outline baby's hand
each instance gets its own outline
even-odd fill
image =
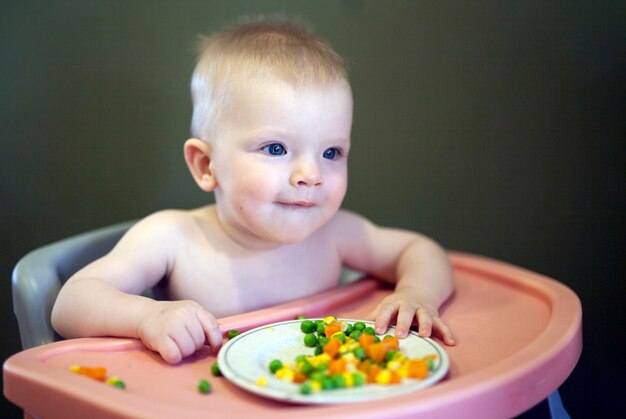
[[[147,347],[159,353],[166,362],[173,364],[180,362],[183,358],[194,353],[208,343],[213,351],[217,352],[222,343],[222,335],[215,318],[197,303],[192,301],[151,301],[142,309],[140,322],[138,326],[137,334]]]
[[[395,335],[400,338],[405,338],[408,334],[414,319],[417,318],[417,322],[419,327],[419,335],[423,337],[429,337],[433,331],[440,335],[446,345],[455,345],[455,340],[451,330],[447,324],[440,318],[437,310],[434,305],[430,304],[414,290],[408,289],[404,290],[398,290],[381,301],[375,311],[370,314],[369,318],[375,319],[375,330],[377,334],[385,333],[392,317],[397,313],[397,319]]]

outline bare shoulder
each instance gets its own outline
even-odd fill
[[[386,240],[397,239],[403,242],[413,239],[421,235],[415,232],[391,227],[380,226],[363,216],[354,212],[346,210],[340,210],[332,220],[328,224],[329,232],[339,240],[354,242],[358,240],[366,240],[363,244],[372,240]]]
[[[365,230],[375,228],[376,226],[366,218],[352,211],[342,209],[330,220],[326,227],[328,234],[339,239],[345,239],[346,235],[350,235],[362,233],[365,233]]]
[[[202,215],[203,213],[202,208],[194,210],[176,210],[172,209],[159,211],[149,215],[142,219],[132,226],[120,242],[121,247],[140,245],[142,248],[163,247],[167,247],[167,244],[174,245],[180,244],[180,240],[188,240],[196,233],[203,223]]]
[[[362,216],[350,211],[342,210],[326,225],[327,231],[340,254],[345,265],[361,271],[371,273],[383,277],[389,276],[387,272],[397,260],[399,256],[410,243],[420,237],[417,233],[411,231],[379,226]]]
[[[356,246],[357,247],[363,244],[367,237],[371,235],[376,226],[366,218],[354,212],[342,209],[338,211],[332,219],[322,228],[320,232],[324,239],[328,243],[332,243],[333,247],[341,254],[344,255]]]

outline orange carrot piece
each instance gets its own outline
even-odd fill
[[[367,374],[372,366],[372,363],[369,361],[360,361],[357,367],[358,370],[363,372],[366,374]]]
[[[330,374],[338,374],[342,373],[346,371],[346,360],[342,358],[334,360],[331,360],[328,365],[328,370]]]
[[[397,337],[393,336],[390,336],[383,339],[383,342],[388,346],[390,350],[398,351],[399,349],[399,342]]]
[[[330,338],[334,334],[341,331],[341,325],[337,322],[333,322],[325,327],[325,336]]]
[[[402,382],[402,378],[397,372],[393,371],[391,371],[391,379],[390,384],[399,384]]]
[[[373,343],[369,345],[366,351],[370,359],[376,363],[381,363],[385,358],[387,352],[386,345],[381,342]]]
[[[367,375],[367,382],[370,383],[376,383],[376,377],[381,370],[382,372],[382,368],[377,365],[374,365],[369,371]]]
[[[333,358],[337,356],[341,342],[338,338],[333,338],[324,346],[323,351]]]
[[[305,382],[308,378],[307,376],[302,373],[298,371],[296,371],[294,377],[294,383],[301,383]]]
[[[106,378],[107,372],[106,368],[100,367],[87,367],[81,366],[83,367],[80,367],[79,373],[86,376],[97,380],[104,381]]]
[[[374,344],[374,337],[375,336],[364,333],[362,333],[359,338],[358,340],[359,344],[366,352],[367,354],[367,349],[373,342]]]
[[[409,361],[408,366],[408,375],[410,378],[423,379],[428,376],[428,362],[424,359],[415,359]]]

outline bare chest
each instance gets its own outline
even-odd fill
[[[278,304],[291,300],[312,295],[337,285],[341,274],[341,261],[332,249],[317,248],[314,252],[296,248],[289,251],[274,252],[252,256],[235,256],[199,249],[180,256],[167,282],[167,286],[170,299],[191,299],[197,301],[217,318],[254,310]]]

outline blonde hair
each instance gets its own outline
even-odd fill
[[[310,30],[300,22],[282,17],[265,18],[261,17],[238,24],[218,33],[200,39],[198,59],[191,81],[191,89],[193,104],[193,113],[191,127],[192,136],[206,140],[205,136],[214,134],[218,128],[220,115],[226,107],[229,98],[229,94],[236,85],[243,85],[254,76],[272,76],[298,87],[327,84],[343,79],[348,81],[347,70],[343,59],[326,44],[314,36]]]

